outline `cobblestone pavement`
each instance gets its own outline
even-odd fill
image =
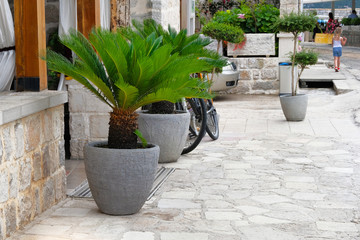
[[[67,199],[43,214],[27,227],[16,234],[12,239],[111,239],[134,240],[214,240],[250,239],[254,240],[333,239],[352,240],[360,238],[360,129],[355,122],[356,116],[355,111],[360,105],[360,97],[358,89],[344,95],[334,95],[331,90],[306,90],[310,96],[307,118],[301,122],[286,122],[282,113],[278,97],[274,96],[220,96],[215,103],[220,114],[221,136],[216,142],[206,138],[196,150],[189,154],[181,157],[177,162],[165,166],[178,168],[149,202],[148,201],[139,213],[131,216],[110,216],[100,213],[92,200]],[[356,86],[360,83],[353,78],[349,80]]]

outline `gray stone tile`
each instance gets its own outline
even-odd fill
[[[264,216],[256,215],[257,216],[253,216],[249,217],[249,221],[256,224],[283,224],[290,223],[290,221],[288,221],[280,219],[272,218]]]
[[[25,233],[30,234],[38,235],[55,236],[62,236],[68,231],[69,231],[72,226],[70,225],[47,225],[39,224],[32,227],[25,231]]]
[[[160,235],[160,240],[186,240],[190,239],[203,240],[207,240],[209,239],[209,235],[206,233],[194,233],[176,232],[162,232]]]
[[[154,233],[150,232],[138,232],[132,231],[130,232],[126,232],[123,236],[121,240],[154,240],[155,238]]]
[[[186,200],[178,199],[161,199],[158,203],[158,207],[161,208],[172,208],[176,209],[178,208],[182,209],[191,208],[197,209],[195,208],[201,208],[201,204]]]
[[[242,220],[243,216],[242,214],[238,212],[234,212],[226,211],[227,212],[221,211],[208,211],[204,213],[206,214],[205,215],[206,219],[211,220],[229,220],[227,221],[236,220]]]
[[[355,224],[353,223],[332,222],[331,222],[320,221],[316,222],[316,225],[319,230],[325,231],[344,232],[358,232],[358,229],[357,229]]]
[[[284,202],[288,202],[292,201],[288,198],[277,195],[258,195],[260,196],[255,196],[251,197],[251,199],[261,203],[267,204],[280,203]]]

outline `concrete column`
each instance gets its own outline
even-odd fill
[[[336,19],[335,14],[335,3],[333,0],[331,3],[331,12],[333,13],[334,19]]]
[[[356,0],[352,0],[352,10],[355,10],[356,6]]]

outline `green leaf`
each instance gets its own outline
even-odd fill
[[[137,128],[134,132],[135,135],[141,140],[143,148],[146,148],[148,144],[147,141],[143,136],[141,132],[140,132]]]

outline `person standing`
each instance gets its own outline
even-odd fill
[[[334,20],[334,16],[332,12],[329,12],[328,17],[329,15],[328,23],[332,23]]]
[[[356,10],[355,9],[351,11],[353,12],[347,17],[353,19],[358,18]]]
[[[334,66],[335,72],[338,72],[340,69],[340,58],[342,55],[342,45],[343,47],[346,43],[347,39],[346,37],[341,37],[341,33],[342,31],[341,27],[337,27],[334,32],[334,35],[332,41],[333,50],[334,62]]]

